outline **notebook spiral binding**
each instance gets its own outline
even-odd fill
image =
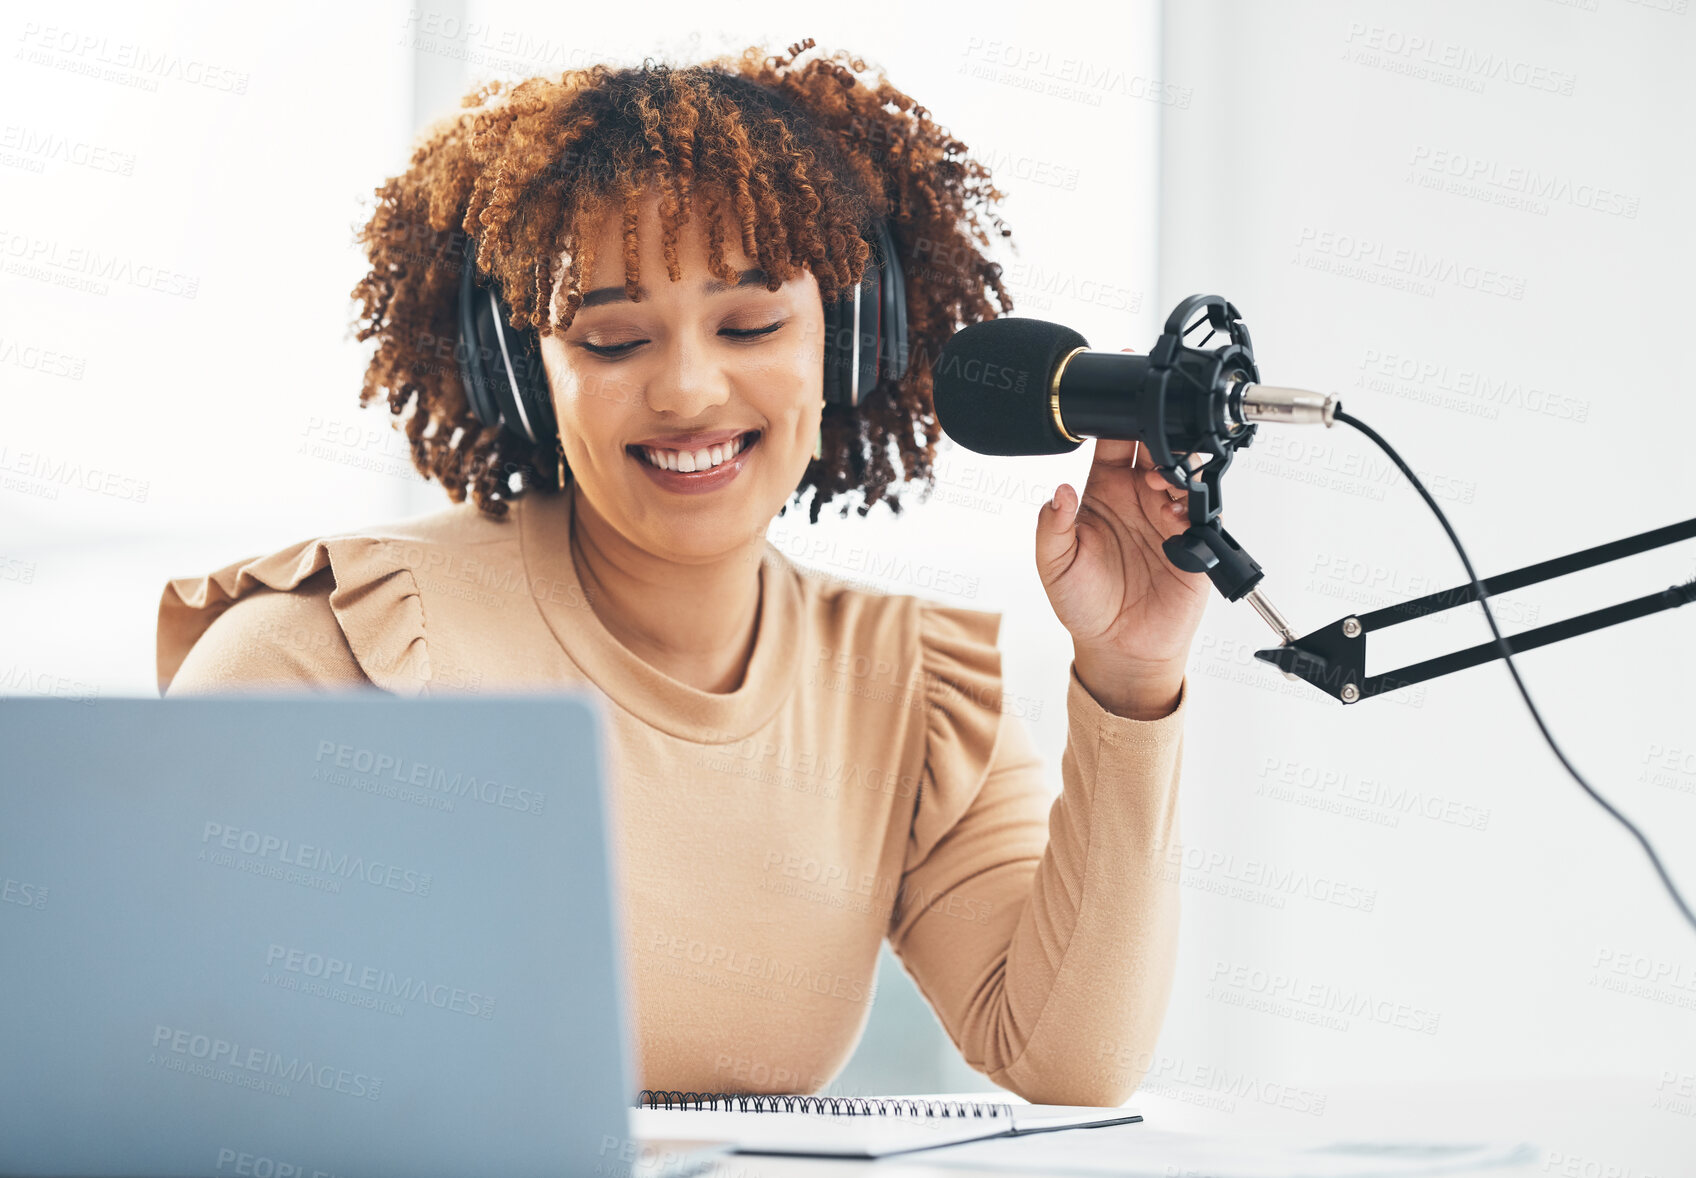
[[[642,1090],[638,1095],[637,1107],[653,1108],[765,1112],[796,1112],[835,1115],[871,1115],[882,1116],[1012,1118],[1012,1107],[1007,1103],[920,1100],[912,1099],[682,1092],[676,1091]]]

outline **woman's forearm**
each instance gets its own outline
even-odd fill
[[[1128,1099],[1151,1064],[1173,976],[1178,918],[1177,879],[1167,867],[1175,846],[1177,795],[1182,753],[1183,683],[1173,708],[1158,720],[1142,721],[1110,713],[1072,674],[1068,686],[1068,740],[1062,759],[1063,790],[1053,801],[1041,787],[1041,761],[1011,720],[1001,734],[1007,743],[972,806],[949,837],[909,876],[916,895],[951,894],[990,914],[986,926],[929,914],[898,922],[895,943],[970,1065],[1027,1099],[1039,1103],[1117,1105]]]

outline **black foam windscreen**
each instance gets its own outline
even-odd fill
[[[1014,317],[989,320],[967,326],[947,341],[933,369],[933,399],[939,423],[951,439],[970,450],[987,455],[1034,455],[1068,453],[1083,444],[1065,437],[1054,422],[1050,401],[1050,379],[1060,361],[1075,349],[1089,347],[1086,339],[1069,327],[1041,320]]]

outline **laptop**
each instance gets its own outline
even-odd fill
[[[599,701],[587,693],[426,700],[350,692],[171,699],[0,699],[0,1174],[451,1178],[698,1172],[723,1146],[632,1138],[634,1042],[625,1005]]]

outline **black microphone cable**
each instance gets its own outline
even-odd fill
[[[1510,649],[1499,628],[1488,604],[1486,594],[1457,535],[1439,506],[1411,469],[1383,437],[1362,421],[1344,412],[1340,405],[1334,410],[1334,419],[1347,424],[1366,436],[1385,453],[1409,481],[1438,519],[1460,558],[1488,622],[1499,650],[1528,709],[1551,750],[1583,790],[1634,837],[1644,850],[1664,886],[1686,921],[1696,930],[1696,915],[1677,888],[1652,845],[1639,828],[1592,787],[1562,752],[1537,709],[1513,661]]]

